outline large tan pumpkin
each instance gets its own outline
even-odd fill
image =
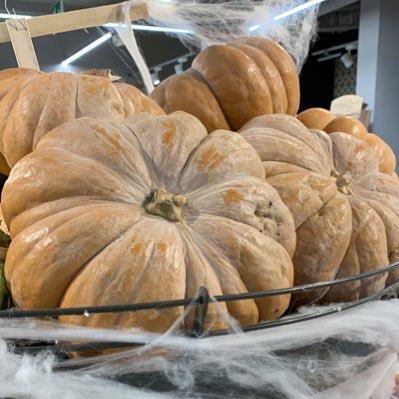
[[[0,160],[0,173],[9,174],[9,167],[13,167],[17,161],[34,149],[41,137],[54,128],[66,122],[82,116],[90,116],[122,121],[127,117],[137,112],[148,112],[156,114],[164,114],[160,107],[134,87],[123,83],[112,83],[110,79],[99,76],[79,75],[68,73],[42,73],[31,69],[19,68],[0,71],[0,152],[6,160]]]
[[[177,299],[195,296],[200,286],[206,286],[212,295],[229,294],[288,287],[293,285],[293,268],[291,260],[296,241],[293,221],[289,211],[273,188],[265,182],[262,162],[254,149],[238,134],[221,130],[208,135],[203,125],[191,115],[179,112],[160,118],[149,114],[137,114],[128,119],[125,125],[85,118],[65,124],[46,135],[33,152],[15,165],[4,188],[1,206],[13,240],[6,261],[5,272],[15,303],[22,308],[37,308],[103,305]],[[107,315],[94,315],[88,318],[64,317],[64,322],[95,326],[139,327],[157,331],[166,329],[183,312],[182,308]],[[286,309],[290,299],[288,295],[254,301],[248,300],[219,304],[244,325],[279,317]],[[209,321],[215,316],[216,310],[211,306]]]
[[[363,141],[344,133],[327,133],[317,130],[309,130],[297,119],[284,115],[270,115],[256,118],[241,128],[241,134],[258,152],[263,161],[267,180],[279,193],[293,215],[297,234],[297,246],[293,260],[295,271],[295,284],[312,283],[357,274],[378,268],[398,260],[399,246],[399,181],[378,171],[379,160],[376,152]],[[325,302],[354,300],[379,291],[385,286],[387,276],[383,275],[376,278],[348,284],[325,291],[311,292],[294,297],[294,302],[301,304],[313,302],[322,298]],[[389,281],[398,279],[398,273],[391,273]]]
[[[251,37],[238,39],[226,45],[214,45],[207,48],[194,59],[191,69],[184,73],[170,77],[161,83],[150,96],[168,113],[180,110],[187,112],[199,118],[210,132],[216,129],[231,129],[235,131],[252,118],[260,115],[274,113],[287,113],[294,116],[298,110],[300,95],[298,74],[295,64],[290,56],[282,47],[272,40],[260,38]]]

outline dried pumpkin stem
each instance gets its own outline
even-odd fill
[[[187,197],[179,194],[170,194],[167,190],[160,188],[156,188],[147,196],[143,203],[143,207],[148,214],[154,215],[162,217],[167,220],[174,222],[180,222],[183,218],[183,209],[187,202]]]
[[[331,172],[331,176],[336,179],[336,185],[339,191],[344,194],[348,195],[352,194],[352,189],[351,191],[350,185],[353,179],[353,175],[348,171],[341,173],[337,172],[336,170],[332,170]]]
[[[111,70],[109,69],[100,69],[102,70],[96,69],[91,69],[89,70],[83,71],[78,74],[82,75],[97,76],[102,77],[108,79],[112,82],[121,79],[121,77],[114,75],[113,75]]]

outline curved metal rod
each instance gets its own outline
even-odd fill
[[[250,326],[242,327],[242,331],[245,333],[253,331],[262,330],[282,326],[299,323],[327,316],[347,310],[381,298],[382,297],[389,294],[395,289],[399,288],[399,282],[375,294],[352,302],[337,305],[330,307],[322,311],[317,311],[307,314],[301,314],[267,322],[263,322]],[[92,341],[79,344],[66,343],[59,345],[52,343],[48,345],[42,345],[32,346],[26,345],[15,348],[16,352],[21,353],[35,354],[45,350],[53,352],[54,354],[61,355],[76,351],[99,351],[111,349],[126,349],[134,347],[143,346],[143,343],[109,341],[109,342],[98,341],[96,342]],[[196,336],[190,336],[194,339],[228,335],[232,332],[224,328],[223,330],[218,330],[210,331],[200,337]],[[65,366],[61,364],[57,369],[69,369],[68,365]]]
[[[25,318],[48,317],[56,317],[70,315],[77,315],[86,316],[92,314],[123,312],[153,309],[160,309],[201,304],[200,298],[194,298],[166,301],[148,302],[144,303],[98,306],[67,308],[56,308],[23,310],[14,308],[0,311],[0,318]],[[399,262],[371,271],[356,275],[330,281],[310,284],[289,288],[238,294],[215,296],[214,299],[218,302],[225,302],[268,297],[301,292],[305,292],[323,288],[327,288],[343,284],[354,281],[366,279],[376,275],[386,273],[399,267]]]

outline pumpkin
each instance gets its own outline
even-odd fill
[[[342,132],[350,134],[364,141],[376,151],[379,157],[379,170],[390,175],[394,174],[396,167],[396,158],[394,152],[388,144],[378,136],[372,133],[369,133],[363,124],[358,120],[349,116],[343,116],[337,117],[332,113],[322,108],[310,108],[297,115],[297,119],[301,121],[308,129],[318,129],[323,130],[328,133],[338,132]]]
[[[5,163],[0,159],[0,173],[8,175],[10,167],[14,166],[16,162],[34,149],[41,137],[54,128],[66,122],[81,116],[92,116],[121,121],[136,112],[150,112],[156,114],[164,114],[160,107],[134,87],[123,83],[112,84],[110,79],[101,76],[79,75],[68,73],[43,73],[35,70],[23,68],[17,68],[0,71],[0,152],[5,159]]]
[[[384,173],[391,174],[389,175],[395,174],[396,164],[396,158],[394,153],[390,146],[383,140],[378,136],[372,133],[368,133],[366,137],[365,142],[374,149],[377,153],[379,157],[379,170]]]
[[[200,119],[209,132],[218,129],[231,129],[235,131],[252,118],[260,115],[274,113],[287,113],[295,116],[298,109],[300,95],[298,75],[296,67],[290,55],[279,45],[274,41],[262,38],[244,37],[225,45],[217,45],[209,46],[194,59],[191,69],[184,73],[172,76],[161,83],[150,96],[168,113],[179,110],[190,113]]]
[[[364,141],[376,151],[379,157],[379,170],[384,173],[391,174],[395,172],[396,164],[396,158],[390,146],[378,136],[372,133],[369,133],[363,124],[358,120],[349,116],[340,116],[331,121],[323,130],[328,133],[337,132],[344,132],[352,135]]]
[[[82,118],[62,125],[43,137],[34,151],[15,165],[4,188],[1,207],[12,238],[6,262],[5,274],[15,302],[20,308],[46,308],[120,304],[177,299],[194,297],[200,286],[206,286],[212,295],[231,294],[293,286],[292,256],[296,240],[293,219],[275,189],[264,181],[264,170],[257,152],[237,133],[220,130],[208,135],[203,125],[194,117],[183,112],[177,112],[169,116],[137,114],[127,119],[123,125],[110,121]],[[63,317],[65,323],[95,326],[139,327],[153,331],[164,331],[183,313],[183,308],[91,316],[87,318]],[[218,304],[242,324],[251,324],[279,317],[289,305],[289,294],[266,299],[238,301]],[[211,305],[208,320],[216,322],[217,307]]]
[[[332,120],[336,118],[335,114],[325,109],[321,108],[310,108],[304,111],[303,111],[296,116],[298,120],[302,122],[307,128],[312,129],[324,130],[324,129]]]
[[[368,132],[366,128],[361,121],[349,116],[338,116],[326,125],[323,130],[327,133],[342,132],[353,135],[355,137],[362,140],[366,140]]]
[[[298,119],[285,115],[268,115],[253,119],[240,130],[241,134],[258,152],[263,161],[267,181],[277,190],[293,216],[297,235],[297,245],[293,259],[295,271],[295,285],[331,280],[376,269],[398,260],[399,244],[399,183],[394,178],[378,171],[379,160],[376,152],[363,141],[345,133],[333,133],[329,135],[319,130],[308,130]],[[322,300],[326,302],[351,301],[374,293],[384,288],[387,278],[386,274],[370,279],[353,282],[326,290],[319,290],[298,295],[293,298],[293,305],[301,305]],[[397,272],[389,275],[389,282],[398,280]]]

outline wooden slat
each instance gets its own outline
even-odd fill
[[[19,67],[24,68],[30,68],[40,70],[39,64],[36,55],[28,27],[25,20],[10,20],[12,19],[6,21],[6,23],[9,33],[14,51],[17,61]]]
[[[58,14],[39,16],[26,20],[31,36],[36,37],[52,34],[66,32],[75,30],[100,26],[109,23],[114,23],[123,20],[122,13],[122,3],[112,5],[90,8]],[[130,19],[133,20],[143,19],[148,17],[147,4],[140,4],[131,7],[130,12]],[[10,38],[6,23],[0,23],[0,43],[9,42]]]

